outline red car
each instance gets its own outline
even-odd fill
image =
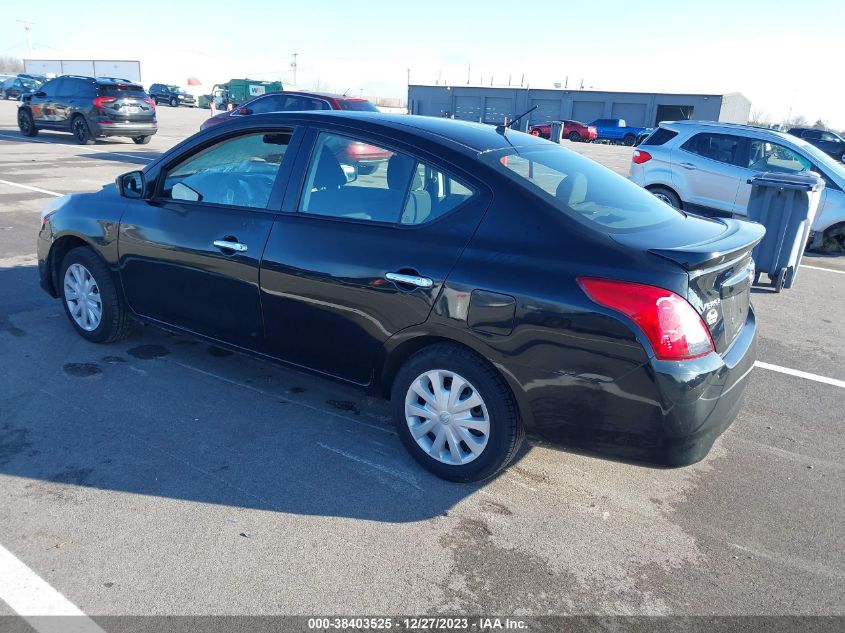
[[[223,112],[206,120],[201,126],[200,131],[226,121],[255,114],[296,111],[331,110],[364,111],[376,112],[380,111],[370,102],[365,99],[327,93],[295,91],[265,93],[238,106],[232,110]],[[373,173],[379,165],[390,158],[390,152],[357,141],[333,148],[341,164],[354,167],[357,174],[366,175]]]
[[[596,139],[598,135],[595,127],[586,125],[577,121],[563,120],[563,127],[562,138],[567,138],[573,142],[577,142],[581,141],[588,142]],[[551,123],[546,124],[530,126],[528,130],[530,134],[544,138],[549,139],[551,135]]]

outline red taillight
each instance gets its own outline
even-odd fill
[[[534,136],[539,136],[540,134],[539,130],[535,129],[532,129],[530,133]]]
[[[666,289],[638,283],[583,277],[579,277],[578,282],[587,295],[596,303],[620,312],[632,319],[643,331],[653,348],[657,358],[661,360],[683,360],[696,358],[714,351],[712,338],[700,316],[685,299]]]
[[[93,101],[93,105],[97,108],[104,108],[106,103],[116,102],[114,101],[118,100],[114,97],[102,96],[96,97]]]
[[[647,152],[643,150],[636,149],[633,153],[632,158],[633,163],[637,164],[641,164],[646,162],[652,159],[652,156]]]
[[[144,98],[144,101],[150,105],[151,105],[154,110],[156,109],[156,104],[154,100],[150,98]]]

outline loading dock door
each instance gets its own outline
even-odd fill
[[[638,127],[646,125],[646,104],[636,103],[614,103],[612,107],[612,118],[624,119],[628,126],[634,126]]]
[[[513,98],[487,97],[485,101],[485,111],[484,122],[492,124],[503,124],[505,117],[512,117],[516,114],[513,111]]]
[[[477,122],[481,122],[481,97],[467,96],[458,96],[455,100],[455,118],[458,119]]]
[[[572,119],[587,124],[595,120],[603,117],[604,107],[604,102],[592,101],[573,101],[572,115]]]
[[[532,99],[529,107],[537,106],[537,110],[530,113],[529,118],[529,124],[545,124],[555,120],[560,120],[561,116],[561,101],[550,99]]]
[[[665,121],[692,120],[694,112],[694,107],[687,105],[657,105],[656,117],[654,125],[657,126],[660,122]]]

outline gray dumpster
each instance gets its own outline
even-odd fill
[[[557,143],[561,143],[564,125],[563,121],[552,121],[550,125],[550,140]]]
[[[760,273],[767,273],[774,289],[778,292],[793,285],[797,271],[817,210],[821,191],[824,187],[824,181],[814,173],[800,174],[764,173],[748,181],[753,186],[747,210],[747,219],[763,224],[767,230],[763,240],[754,248],[753,255],[757,272],[755,284],[759,281]]]

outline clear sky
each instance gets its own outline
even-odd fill
[[[514,1],[300,0],[197,2],[191,0],[69,3],[65,0],[40,0],[36,3],[8,3],[0,20],[0,55],[27,56],[25,30],[16,20],[31,20],[34,58],[140,59],[144,82],[184,83],[189,76],[198,77],[205,85],[245,76],[292,81],[291,54],[298,53],[298,86],[381,96],[405,96],[408,67],[412,83],[467,83],[468,67],[471,82],[519,83],[522,75],[531,86],[550,87],[557,82],[594,89],[715,93],[741,91],[752,101],[752,113],[764,113],[774,122],[799,113],[812,122],[819,118],[840,129],[845,128],[845,86],[841,74],[845,13],[841,0],[714,0],[689,3],[659,0],[604,0],[600,2]]]

